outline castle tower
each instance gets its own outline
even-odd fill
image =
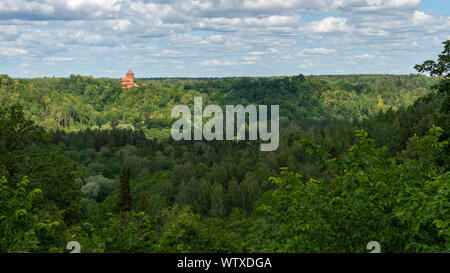
[[[134,74],[131,69],[127,72],[126,77],[132,79],[130,80],[134,81]]]
[[[131,69],[126,73],[126,74],[125,78],[122,78],[121,84],[122,88],[129,88],[134,86],[138,86],[134,81],[134,74]]]

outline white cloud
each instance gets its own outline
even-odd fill
[[[211,60],[203,61],[196,64],[198,64],[204,66],[227,66],[234,65],[238,64],[236,62],[226,61],[219,61],[215,59]]]
[[[259,56],[245,56],[242,58],[246,61],[251,62],[260,61],[261,59],[261,57]]]
[[[306,48],[308,49],[304,49],[301,53],[301,55],[306,54],[330,54],[335,52],[335,50],[334,49],[324,48]]]
[[[60,57],[50,56],[52,57],[48,57],[44,58],[44,60],[49,61],[55,61],[59,62],[64,61],[71,61],[75,59],[72,57]]]
[[[267,50],[263,51],[253,51],[247,53],[250,55],[263,55],[272,54],[278,52],[278,49],[274,48],[268,48]]]
[[[348,32],[352,31],[353,28],[347,24],[348,19],[346,18],[327,17],[322,20],[318,21],[315,21],[311,22],[308,28],[309,31],[317,33],[343,32]]]
[[[424,12],[423,12],[416,10],[413,14],[412,19],[414,24],[418,25],[422,25],[431,23],[435,20],[433,16],[429,15]]]
[[[327,63],[327,68],[335,64],[340,70],[342,61],[368,59],[377,64],[379,69],[383,68],[379,55],[389,55],[394,63],[410,68],[423,56],[427,58],[432,51],[437,53],[442,41],[450,37],[450,17],[439,14],[439,10],[422,10],[419,0],[188,0],[99,0],[17,0],[0,2],[0,56],[8,56],[2,64],[4,69],[13,68],[26,61],[30,69],[39,72],[43,60],[72,69],[112,70],[122,66],[147,65],[149,73],[172,72],[174,67],[187,73],[197,73],[190,66],[199,64],[199,74],[222,73],[252,74],[261,71],[272,74],[294,72],[301,64],[301,69],[321,69],[320,63]],[[417,50],[416,59],[405,57],[413,47]],[[300,56],[308,56],[309,62],[299,64]],[[263,63],[252,70],[246,65]],[[85,68],[69,64],[85,63]]]
[[[27,50],[22,49],[18,48],[6,47],[0,47],[0,56],[9,57],[14,56],[27,54],[28,53]]]
[[[317,64],[312,62],[308,60],[304,60],[302,64],[299,65],[300,68],[304,69],[308,69],[312,68],[317,67]]]
[[[380,11],[385,11],[390,12],[400,10],[406,10],[416,8],[420,5],[421,0],[367,0],[366,3],[368,5],[358,5],[357,7],[353,8],[355,11],[373,12]]]
[[[359,59],[372,59],[376,56],[370,54],[364,53],[365,54],[355,55],[354,58]]]

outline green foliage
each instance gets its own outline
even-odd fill
[[[168,223],[164,226],[164,233],[156,245],[155,251],[160,252],[189,252],[193,253],[216,252],[238,252],[239,248],[230,240],[228,233],[221,228],[219,223],[203,221],[198,214],[193,214],[189,208],[183,208],[174,207],[170,211],[166,211],[167,216],[169,219]]]
[[[114,192],[117,186],[116,181],[106,178],[102,175],[98,175],[94,176],[90,176],[82,182],[83,184],[81,188],[81,192],[85,193],[89,199],[94,200],[97,202],[102,202],[106,197]]]
[[[111,253],[150,252],[156,239],[153,229],[154,224],[151,218],[143,212],[124,212],[119,215],[108,214],[109,218],[101,228],[97,228],[88,222],[75,226],[69,231],[69,235],[70,240],[75,240],[79,242],[82,247],[82,251],[88,253],[92,252]]]
[[[151,252],[150,251],[155,240],[155,233],[153,230],[153,223],[151,217],[143,212],[128,212],[117,217],[112,216],[106,225],[101,231],[101,235],[105,243],[105,251],[108,252]]]
[[[144,192],[142,192],[138,200],[136,208],[136,211],[141,212],[150,213],[151,209],[150,204],[146,197],[145,196]]]
[[[41,127],[37,126],[31,121],[25,118],[21,105],[15,104],[11,106],[1,106],[0,108],[0,175],[6,175],[10,180],[15,178],[15,176],[19,174],[20,168],[19,163],[24,160],[24,152],[25,148],[35,142],[44,141],[49,139]]]
[[[78,165],[64,156],[62,152],[48,148],[49,135],[44,132],[43,128],[36,125],[25,117],[21,107],[17,105],[0,107],[0,174],[4,179],[3,191],[4,196],[1,201],[5,202],[4,207],[5,225],[9,225],[10,229],[4,239],[6,244],[1,251],[31,251],[43,252],[52,251],[64,243],[64,233],[67,225],[73,224],[79,220],[79,210],[78,203],[80,196],[74,181],[78,173]],[[14,241],[15,235],[24,240],[25,245]],[[16,219],[10,215],[18,209]],[[52,230],[44,228],[52,223],[59,224],[52,224]],[[9,250],[14,248],[13,243],[16,242],[17,250]],[[40,198],[34,198],[38,191]],[[24,222],[20,222],[23,218]]]
[[[223,106],[229,104],[280,104],[281,116],[288,121],[296,121],[304,119],[357,119],[366,118],[381,111],[410,105],[419,97],[429,93],[429,87],[436,80],[424,76],[412,75],[406,76],[384,75],[313,76],[305,76],[258,78],[196,79],[186,79],[144,80],[145,86],[124,90],[120,86],[120,82],[115,79],[97,79],[90,77],[72,75],[68,78],[20,79],[12,79],[5,75],[0,75],[0,100],[4,104],[9,105],[18,102],[24,105],[26,116],[48,130],[64,130],[68,132],[84,131],[88,128],[104,130],[118,128],[142,129],[148,137],[161,139],[169,137],[171,123],[170,113],[173,106],[179,104],[192,104],[194,96],[202,96],[205,104],[217,104]]]
[[[120,212],[126,212],[131,210],[131,202],[132,202],[130,190],[131,175],[129,167],[123,167],[121,171],[119,183],[119,199],[117,205],[117,210]]]
[[[374,240],[379,241],[385,252],[423,251],[428,252],[440,252],[449,250],[448,224],[450,211],[449,192],[449,172],[445,172],[430,159],[434,155],[439,154],[447,143],[439,140],[441,133],[440,128],[434,128],[423,138],[413,137],[414,149],[413,155],[418,154],[418,159],[403,161],[398,158],[387,158],[385,149],[376,148],[374,142],[364,130],[357,130],[358,143],[352,146],[347,154],[326,161],[328,178],[324,179],[304,181],[300,175],[283,169],[280,176],[270,178],[277,186],[270,204],[259,206],[258,212],[263,215],[271,228],[262,235],[269,236],[271,244],[262,246],[262,250],[289,252],[365,252],[365,243]]]
[[[38,188],[31,188],[28,178],[24,177],[15,185],[11,185],[4,176],[0,181],[0,252],[8,252],[12,253],[23,252],[31,252],[40,251],[39,246],[40,242],[38,233],[51,233],[60,223],[37,213],[33,209],[33,202],[42,196],[42,191]]]
[[[417,71],[422,73],[427,72],[432,76],[437,76],[441,78],[438,84],[433,87],[445,97],[442,99],[441,110],[444,114],[448,114],[450,110],[450,55],[450,40],[446,40],[448,41],[443,42],[444,46],[444,50],[442,52],[438,57],[438,61],[426,60],[423,64],[414,66]]]

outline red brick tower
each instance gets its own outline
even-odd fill
[[[134,81],[134,74],[131,69],[127,72],[127,73],[125,78],[122,78],[122,82],[121,83],[122,88],[129,88],[134,86],[138,86]]]

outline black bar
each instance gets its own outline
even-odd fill
[[[333,272],[337,270],[357,270],[361,272],[375,270],[382,273],[388,269],[398,268],[404,272],[410,269],[416,269],[425,265],[429,270],[433,266],[441,266],[441,268],[448,268],[449,254],[350,254],[242,254],[195,254],[191,253],[183,254],[162,253],[150,254],[88,254],[84,253],[76,254],[0,254],[0,262],[2,266],[9,263],[15,268],[32,265],[41,265],[44,269],[51,265],[53,269],[63,270],[68,269],[78,272],[90,272],[95,269],[104,272],[105,268],[117,269],[124,268],[118,272],[128,273],[141,272],[316,272],[324,270]]]

